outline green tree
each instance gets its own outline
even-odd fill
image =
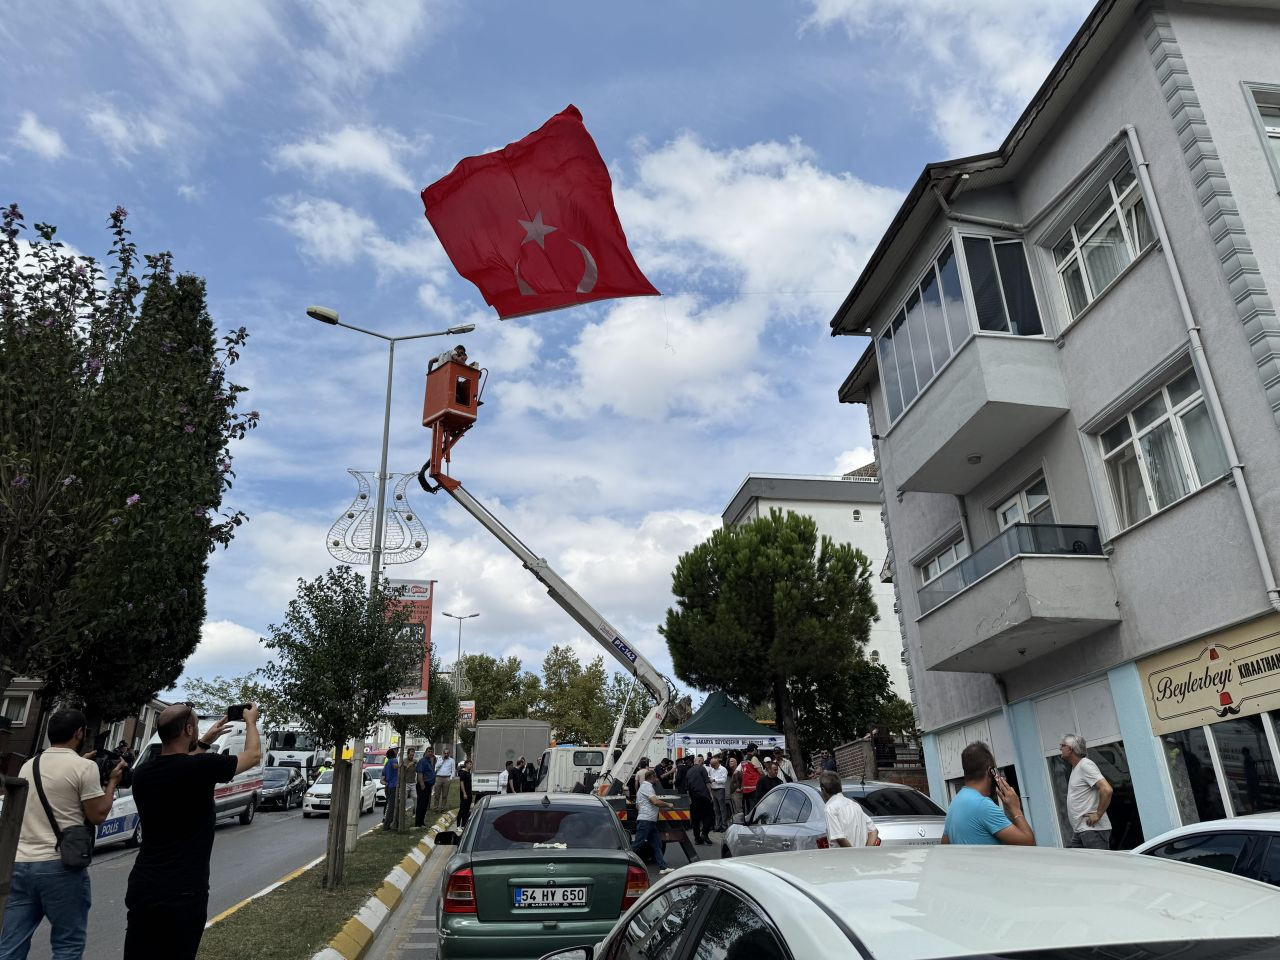
[[[718,689],[753,704],[770,699],[793,758],[802,759],[800,713],[815,715],[821,701],[858,704],[865,693],[854,684],[871,624],[878,618],[871,590],[871,563],[861,551],[819,535],[812,518],[776,510],[740,526],[719,529],[679,560],[672,578],[677,607],[669,609],[660,631],[667,641],[678,678],[702,690]]]
[[[452,744],[454,732],[457,724],[459,699],[453,685],[452,680],[439,677],[439,660],[433,648],[430,658],[428,693],[428,712],[425,716],[409,717],[409,731],[433,744],[443,742]]]
[[[469,692],[467,698],[476,701],[476,720],[516,718],[526,717],[540,699],[541,682],[535,674],[525,671],[519,658],[512,656],[500,659],[484,654],[469,654],[462,657],[462,674]]]
[[[204,304],[203,282],[191,276],[173,277],[169,255],[146,257],[149,272],[140,280],[134,271],[138,258],[120,207],[111,215],[112,251],[107,272],[88,257],[70,257],[49,224],[36,225],[37,239],[27,248],[18,240],[25,223],[15,205],[8,207],[0,231],[0,636],[0,687],[17,672],[42,676],[50,695],[82,700],[91,718],[116,719],[175,680],[198,639],[205,612],[203,580],[209,550],[229,543],[244,514],[218,514],[223,494],[232,481],[230,443],[256,424],[258,414],[235,412],[239,388],[226,379],[246,336],[242,328],[218,344]]]
[[[604,692],[605,710],[611,718],[611,723],[616,724],[619,714],[623,712],[624,706],[626,711],[622,726],[634,728],[640,725],[655,702],[642,685],[629,675],[615,672],[610,678]]]
[[[209,679],[189,678],[183,682],[183,696],[186,701],[192,703],[199,713],[214,715],[224,712],[229,705],[244,703],[255,703],[261,707],[263,729],[272,729],[298,722],[287,704],[269,681],[261,669],[242,676],[228,677],[217,675]]]
[[[301,724],[321,741],[342,747],[350,737],[364,735],[384,712],[387,703],[421,661],[421,647],[412,632],[405,629],[410,613],[384,577],[379,577],[377,588],[370,596],[368,581],[349,567],[340,566],[311,581],[299,580],[297,596],[290,602],[282,624],[269,626],[270,635],[264,642],[275,658],[265,667],[265,675],[291,707]],[[329,889],[341,883],[345,858],[344,846],[345,816],[331,816],[323,884]],[[339,760],[335,767],[332,810],[345,810],[351,769],[349,761]]]
[[[884,726],[891,734],[903,734],[913,737],[920,737],[920,731],[917,726],[914,708],[911,703],[900,697],[892,696],[882,706],[878,716],[877,723]]]
[[[603,658],[599,656],[584,666],[579,656],[568,646],[557,645],[548,650],[543,663],[542,700],[534,715],[548,721],[557,740],[576,743],[607,743],[614,722],[605,699],[606,676]]]
[[[886,705],[893,696],[888,670],[881,664],[872,663],[860,655],[853,655],[836,665],[818,682],[792,682],[789,687],[795,712],[798,735],[810,752],[820,748],[833,749],[838,745],[861,736],[880,720]]]

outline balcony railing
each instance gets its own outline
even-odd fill
[[[918,596],[922,617],[1018,556],[1029,555],[1103,556],[1098,527],[1089,526],[1016,523],[1006,530],[918,590]]]

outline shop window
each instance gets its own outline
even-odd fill
[[[1098,745],[1088,744],[1087,756],[1097,764],[1101,773],[1113,789],[1113,798],[1106,812],[1111,824],[1110,849],[1115,850],[1129,850],[1141,844],[1144,838],[1135,793],[1124,744],[1120,740]],[[1066,843],[1073,833],[1066,811],[1067,786],[1072,768],[1059,754],[1048,758],[1049,769],[1062,838]]]
[[[1233,811],[1237,815],[1265,812],[1280,809],[1280,782],[1263,727],[1264,718],[1256,715],[1215,723],[1209,728],[1217,749]]]
[[[1168,735],[1163,738],[1166,758],[1169,768],[1175,797],[1183,823],[1193,823],[1223,818],[1227,815],[1204,728],[1198,727]]]

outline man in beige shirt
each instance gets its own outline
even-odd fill
[[[84,951],[91,898],[89,871],[66,868],[62,863],[55,831],[35,789],[35,759],[25,762],[19,776],[30,783],[16,856],[10,895],[5,907],[3,929],[0,935],[0,957],[25,957],[32,937],[44,918],[51,923],[50,941],[53,960],[80,960]],[[108,817],[125,765],[122,760],[111,773],[104,790],[96,763],[79,755],[86,733],[86,720],[82,711],[66,709],[52,713],[46,730],[52,745],[39,755],[40,780],[60,831],[86,822],[95,826]]]

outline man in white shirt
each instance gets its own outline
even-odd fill
[[[650,767],[644,774],[644,779],[637,789],[636,801],[637,817],[635,840],[632,845],[632,850],[638,854],[647,844],[653,850],[654,860],[661,874],[671,873],[673,868],[667,866],[663,853],[663,843],[658,826],[659,808],[670,808],[672,804],[657,797],[655,786],[657,779],[656,771]]]
[[[796,775],[794,767],[792,763],[786,756],[783,748],[777,748],[773,751],[774,755],[774,759],[778,766],[780,776],[784,782],[796,782]]]
[[[1113,788],[1102,774],[1095,762],[1087,758],[1087,744],[1083,738],[1073,733],[1063,737],[1060,743],[1060,754],[1071,767],[1067,790],[1067,811],[1073,833],[1067,847],[1109,850],[1111,823],[1105,813],[1113,797]]]
[[[450,784],[455,772],[455,762],[448,747],[445,747],[435,769],[436,777],[432,806],[441,810],[445,809],[448,801]]]
[[[56,833],[35,786],[35,759],[25,762],[19,773],[29,786],[13,871],[11,890],[4,910],[0,957],[26,957],[32,937],[43,919],[49,919],[52,954],[58,960],[74,960],[83,956],[91,898],[89,870],[63,866]],[[79,755],[86,733],[86,718],[80,710],[57,710],[49,718],[47,732],[52,745],[39,755],[39,777],[59,832],[85,822],[95,826],[107,818],[126,764],[121,760],[113,769],[104,789],[96,763]]]
[[[726,796],[729,772],[721,763],[720,752],[715,752],[711,756],[707,770],[710,780],[714,810],[715,825],[713,829],[717,832],[722,832],[727,829],[728,809]]]
[[[827,826],[827,837],[830,847],[858,847],[879,845],[878,833],[869,817],[858,804],[843,795],[841,779],[837,773],[826,771],[820,775],[820,790],[825,806],[824,810]]]

